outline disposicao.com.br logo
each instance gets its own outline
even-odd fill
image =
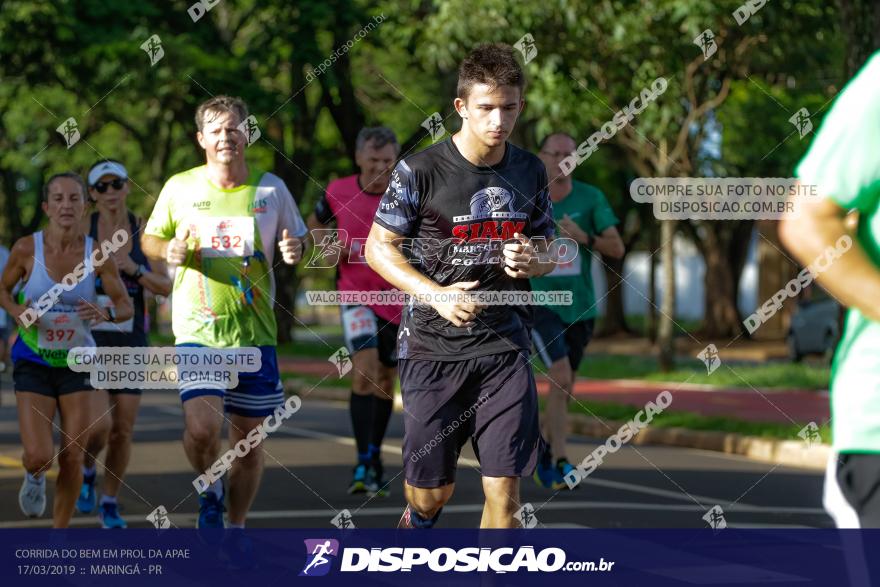
[[[327,574],[331,567],[332,557],[337,557],[339,550],[339,544],[337,540],[333,539],[304,539],[307,555],[307,559],[304,567],[299,576],[322,576]]]
[[[559,548],[545,548],[537,552],[533,546],[526,545],[516,548],[507,547],[497,548],[466,547],[457,549],[448,547],[435,548],[405,547],[372,548],[348,547],[343,549],[339,571],[344,572],[411,572],[415,566],[435,572],[485,572],[504,573],[524,571],[530,572],[583,571],[610,571],[615,563],[611,561],[566,561],[566,552]],[[330,556],[335,557],[338,553],[338,541],[329,539],[313,539],[305,541],[308,555],[307,562],[300,576],[315,576],[327,574],[331,566]]]

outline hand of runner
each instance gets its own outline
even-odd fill
[[[16,304],[16,310],[10,314],[14,318],[17,325],[22,328],[28,328],[30,324],[25,324],[23,320],[24,315],[26,310],[30,309],[30,300],[25,300],[24,304]]]
[[[574,240],[579,243],[586,243],[589,239],[589,235],[584,231],[566,214],[565,214],[558,224],[560,235]]]
[[[108,317],[107,310],[98,305],[90,303],[82,299],[77,306],[77,315],[84,320],[89,320],[93,322],[99,322],[106,321]]]
[[[138,265],[130,256],[130,255],[121,251],[118,251],[112,255],[119,270],[127,275],[132,275],[137,271]]]
[[[458,282],[446,287],[441,288],[433,292],[428,303],[443,317],[458,327],[470,327],[474,325],[473,321],[476,317],[485,307],[471,300],[472,296],[467,295],[468,291],[475,289],[479,284],[479,280],[469,282]]]
[[[504,244],[502,251],[504,258],[504,270],[510,276],[516,278],[527,278],[536,276],[540,274],[540,269],[538,255],[534,247],[531,243],[529,239],[520,233],[514,233],[514,238],[519,242],[512,242]]]
[[[188,247],[186,240],[189,236],[189,229],[179,228],[175,237],[168,242],[166,250],[166,261],[169,266],[177,266],[183,264],[186,258]]]
[[[283,260],[286,264],[291,265],[298,263],[301,257],[303,250],[302,240],[294,237],[290,237],[288,229],[284,229],[282,235],[281,239],[278,244],[281,251]]]

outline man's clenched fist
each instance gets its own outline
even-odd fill
[[[291,265],[296,264],[301,258],[304,247],[301,239],[294,237],[290,237],[288,229],[283,229],[282,236],[278,244],[282,255],[283,260],[286,264]]]
[[[186,240],[189,236],[189,229],[180,227],[174,238],[168,242],[166,250],[166,261],[169,266],[178,266],[184,263],[188,248]]]

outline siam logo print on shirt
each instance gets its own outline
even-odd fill
[[[470,214],[466,215],[452,216],[454,226],[452,232],[453,236],[466,241],[481,240],[487,241],[512,239],[515,233],[524,231],[528,217],[526,213],[513,211],[513,205],[515,201],[513,194],[508,190],[502,187],[488,187],[480,190],[471,196],[470,203]]]

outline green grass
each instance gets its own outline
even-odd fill
[[[710,375],[701,361],[695,359],[681,364],[674,371],[666,373],[660,371],[656,358],[619,355],[591,355],[587,354],[579,369],[578,375],[595,379],[637,379],[659,382],[682,382],[717,385],[726,387],[745,388],[754,387],[760,389],[775,388],[804,389],[828,389],[830,370],[828,366],[785,362],[760,364],[724,363]],[[543,372],[543,366],[538,369]]]
[[[301,381],[306,390],[311,389],[313,386],[319,388],[351,388],[351,377],[336,378],[335,376],[323,377],[315,375],[311,375],[287,372],[281,372],[281,381],[296,380]]]
[[[702,320],[687,319],[677,318],[673,327],[675,336],[681,336],[698,331],[702,325]],[[646,316],[642,315],[626,315],[626,323],[632,332],[638,333],[644,337],[647,331],[646,322]],[[601,329],[602,323],[602,317],[599,317],[597,326]]]
[[[725,417],[705,416],[689,412],[665,411],[654,416],[650,425],[657,427],[680,427],[688,429],[732,433],[775,439],[790,440],[802,440],[797,435],[803,426],[782,424],[744,421]],[[637,406],[585,401],[569,403],[569,412],[595,416],[608,420],[629,421],[644,406]],[[823,442],[831,443],[831,430],[828,424],[819,427],[819,433]],[[543,410],[544,399],[540,398],[540,402]]]

